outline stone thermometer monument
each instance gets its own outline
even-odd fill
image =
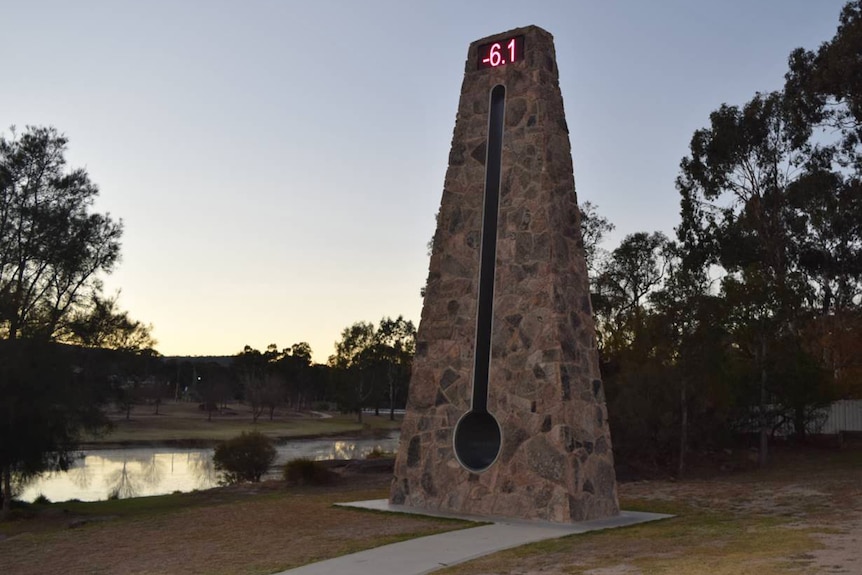
[[[409,395],[389,502],[424,510],[550,521],[564,523],[614,516],[619,512],[608,422],[600,375],[568,133],[560,90],[552,35],[532,25],[476,41],[469,48],[418,334]]]

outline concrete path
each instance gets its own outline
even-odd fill
[[[379,547],[281,572],[277,575],[420,575],[496,552],[530,543],[591,531],[631,525],[671,517],[670,515],[636,512],[622,512],[618,517],[564,525],[540,522],[523,522],[507,520],[499,520],[492,524],[428,536]],[[383,511],[418,513],[415,509],[389,505],[386,500],[375,500],[341,505]],[[489,521],[472,516],[465,519]],[[462,516],[439,515],[464,519]]]

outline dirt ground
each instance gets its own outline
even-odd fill
[[[820,544],[819,548],[791,557],[803,573],[817,573],[862,575],[862,467],[846,470],[846,474],[834,473],[832,469],[815,470],[806,465],[796,465],[789,469],[767,475],[763,480],[755,473],[733,478],[686,482],[647,482],[624,484],[621,491],[624,498],[646,501],[661,499],[684,502],[695,508],[726,509],[737,515],[748,515],[762,518],[777,517],[791,519],[783,528],[810,531],[813,539]],[[593,570],[589,575],[613,575],[614,571]],[[624,575],[639,575],[641,570],[631,569]]]
[[[659,522],[532,545],[483,558],[440,572],[445,574],[590,575],[770,575],[782,573],[862,575],[862,446],[849,450],[795,450],[777,454],[768,470],[713,474],[702,479],[636,481],[618,485],[623,508],[676,514],[676,518]]]

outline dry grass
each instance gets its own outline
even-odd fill
[[[443,574],[596,575],[759,575],[834,573],[862,574],[862,558],[858,558],[858,546],[862,539],[862,451],[840,452],[811,451],[780,455],[770,470],[692,481],[655,481],[624,484],[619,487],[624,509],[672,513],[678,517],[661,522],[543,542],[492,555],[439,572]]]
[[[78,504],[62,503],[49,506],[37,517],[1,524],[0,534],[0,573],[45,575],[75,573],[124,574],[264,574],[408,538],[461,528],[463,523],[426,518],[371,513],[332,507],[333,502],[386,497],[387,475],[359,477],[334,487],[285,490],[284,486],[275,482],[259,486],[212,490],[207,492],[141,499]],[[84,521],[88,523],[76,528],[68,527]]]
[[[862,539],[862,448],[843,452],[819,450],[780,454],[768,471],[739,473],[685,481],[653,481],[622,484],[620,488],[624,508],[672,513],[678,517],[660,522],[542,542],[499,553],[445,570],[440,574],[599,575],[761,575],[834,573],[862,574],[862,558],[857,550]],[[385,497],[389,475],[354,475],[331,487],[288,489],[278,483],[151,498],[89,503],[62,503],[43,507],[36,517],[0,524],[0,573],[51,575],[55,573],[150,573],[263,574],[399,540],[462,527],[458,524],[429,518],[371,513],[330,507],[333,502]],[[83,519],[89,523],[71,530],[69,524]]]
[[[249,405],[231,404],[225,413],[213,413],[212,420],[208,422],[206,412],[200,410],[197,404],[185,402],[168,402],[161,406],[159,415],[154,415],[152,407],[140,406],[133,411],[129,420],[125,420],[125,414],[112,413],[113,430],[104,436],[92,439],[91,445],[106,444],[148,444],[187,443],[206,444],[224,440],[238,435],[242,432],[256,430],[276,439],[342,434],[355,434],[399,428],[400,418],[393,423],[385,416],[364,415],[363,425],[358,423],[355,415],[337,414],[327,419],[293,412],[277,412],[272,422],[266,413],[254,423]]]

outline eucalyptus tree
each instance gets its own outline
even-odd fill
[[[607,235],[615,229],[615,225],[606,218],[598,213],[597,206],[588,201],[579,205],[580,215],[580,228],[583,248],[590,280],[595,281],[608,257],[608,252],[601,245]]]
[[[765,464],[767,455],[772,384],[768,377],[776,337],[786,335],[796,327],[810,287],[798,264],[798,243],[792,232],[793,213],[788,191],[798,180],[811,151],[807,142],[796,139],[785,98],[781,92],[757,95],[742,107],[723,105],[710,115],[710,126],[696,131],[691,140],[690,155],[682,160],[677,186],[681,195],[682,221],[677,230],[678,237],[696,256],[705,267],[716,266],[723,272],[722,290],[732,312],[729,325],[739,345],[753,360],[755,385],[757,389],[757,421],[760,437],[760,465]]]
[[[362,422],[362,409],[372,402],[377,406],[388,396],[390,418],[394,419],[395,402],[400,397],[405,397],[415,345],[416,330],[412,322],[399,316],[394,320],[388,317],[382,318],[376,328],[371,322],[357,322],[343,330],[341,339],[336,343],[336,354],[329,358],[329,365],[335,368],[341,380],[340,400],[345,407],[358,413],[358,419]]]
[[[413,323],[399,315],[395,320],[388,317],[382,318],[375,333],[375,343],[372,349],[373,360],[382,372],[386,387],[388,398],[390,420],[394,420],[396,401],[400,398],[406,399],[406,393],[410,375],[415,346],[416,329]]]
[[[807,176],[794,191],[794,199],[800,213],[797,225],[808,231],[807,241],[802,245],[801,264],[811,276],[816,292],[819,314],[812,318],[808,336],[815,347],[814,353],[822,357],[834,375],[837,394],[862,396],[862,387],[858,383],[862,367],[862,271],[862,59],[862,0],[846,3],[842,10],[835,36],[814,50],[799,48],[791,52],[785,88],[798,138],[815,140],[817,150]]]
[[[796,48],[789,57],[789,70],[786,76],[785,92],[792,105],[793,119],[798,139],[808,138],[814,128],[827,128],[830,135],[838,136],[832,140],[841,156],[842,165],[856,173],[857,178],[862,172],[862,61],[859,56],[862,45],[862,0],[855,0],[843,6],[835,36],[815,50]]]
[[[51,343],[70,339],[70,321],[100,293],[99,274],[111,272],[120,257],[122,223],[92,209],[98,190],[84,169],[69,169],[64,159],[68,140],[52,127],[28,127],[20,134],[12,128],[10,139],[0,135],[0,373],[0,474],[2,482],[4,516],[10,511],[12,475],[32,475],[47,469],[68,467],[77,441],[84,429],[95,429],[106,422],[98,407],[107,398],[87,389],[80,372],[71,365],[80,361],[68,348]]]
[[[374,344],[375,329],[373,324],[369,322],[359,321],[342,330],[341,338],[336,344],[336,353],[328,358],[328,364],[334,371],[338,399],[343,409],[357,413],[358,421],[362,422],[362,411],[367,402],[374,392],[373,382],[368,369],[368,351]]]
[[[649,293],[660,288],[668,270],[669,260],[669,240],[662,232],[638,232],[626,236],[601,265],[600,271],[592,286],[592,297],[601,347],[607,351],[635,345],[644,325]]]

